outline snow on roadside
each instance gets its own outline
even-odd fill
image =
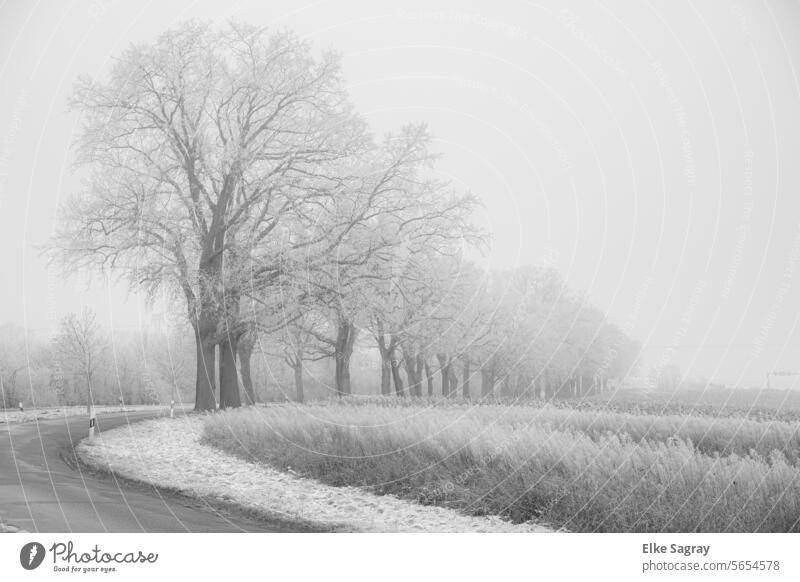
[[[378,532],[549,532],[553,530],[536,524],[513,524],[494,516],[478,517],[467,516],[450,509],[421,505],[387,495],[378,496],[353,487],[332,487],[313,480],[301,478],[234,457],[199,442],[202,431],[202,417],[182,417],[143,421],[105,432],[92,441],[84,440],[75,448],[82,460],[91,466],[105,470],[111,470],[122,477],[150,483],[196,497],[225,500],[249,509],[287,519],[309,522],[328,528]]]
[[[44,408],[32,408],[22,411],[15,409],[10,409],[0,410],[0,424],[11,424],[41,420],[62,419],[66,417],[78,416],[82,415],[87,416],[86,405],[81,406],[50,407]],[[95,411],[98,416],[106,414],[125,412],[150,411],[163,411],[166,415],[168,408],[164,406],[148,405],[141,405],[139,406],[125,406],[123,409],[118,406],[96,406]]]
[[[29,533],[17,527],[9,524],[0,520],[0,533]]]

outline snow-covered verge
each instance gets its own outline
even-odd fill
[[[87,415],[86,406],[67,406],[63,407],[33,408],[20,411],[17,409],[10,409],[0,410],[0,424],[9,423],[13,423],[30,422],[38,420],[50,420],[74,416]],[[152,411],[168,411],[168,407],[164,406],[144,405],[138,406],[95,406],[95,412],[99,416],[106,414],[125,412]]]
[[[383,532],[551,532],[548,528],[534,524],[513,524],[494,516],[482,517],[467,516],[445,508],[421,505],[388,495],[378,496],[353,487],[333,487],[234,457],[199,442],[202,432],[202,417],[193,416],[173,419],[164,418],[136,423],[106,432],[92,441],[84,440],[75,449],[84,463],[101,470],[111,471],[125,478],[148,483],[196,497],[233,503],[255,513],[315,524],[324,529]]]
[[[10,524],[4,522],[0,519],[0,533],[27,533],[26,531],[19,528]]]

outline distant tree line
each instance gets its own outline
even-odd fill
[[[191,402],[193,397],[193,351],[182,330],[154,331],[107,331],[97,324],[94,314],[88,310],[66,315],[60,322],[55,334],[31,331],[12,324],[0,325],[0,407],[16,408],[21,401],[26,409],[32,407],[62,406],[167,404],[174,396],[178,402]]]

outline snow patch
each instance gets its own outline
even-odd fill
[[[76,452],[90,466],[111,471],[125,478],[146,482],[196,497],[226,500],[249,509],[291,520],[309,522],[328,528],[340,528],[368,532],[553,532],[548,528],[535,523],[514,524],[495,516],[468,516],[446,508],[425,506],[388,495],[375,495],[354,487],[333,487],[231,456],[201,442],[202,417],[183,417],[174,419],[165,418],[139,422],[102,433],[92,441],[84,440],[76,448]]]

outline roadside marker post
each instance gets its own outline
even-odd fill
[[[174,406],[175,402],[174,399],[172,399],[170,405],[170,418],[174,418]]]
[[[93,439],[94,437],[96,425],[96,413],[94,407],[91,407],[90,411],[89,420],[89,439]]]

